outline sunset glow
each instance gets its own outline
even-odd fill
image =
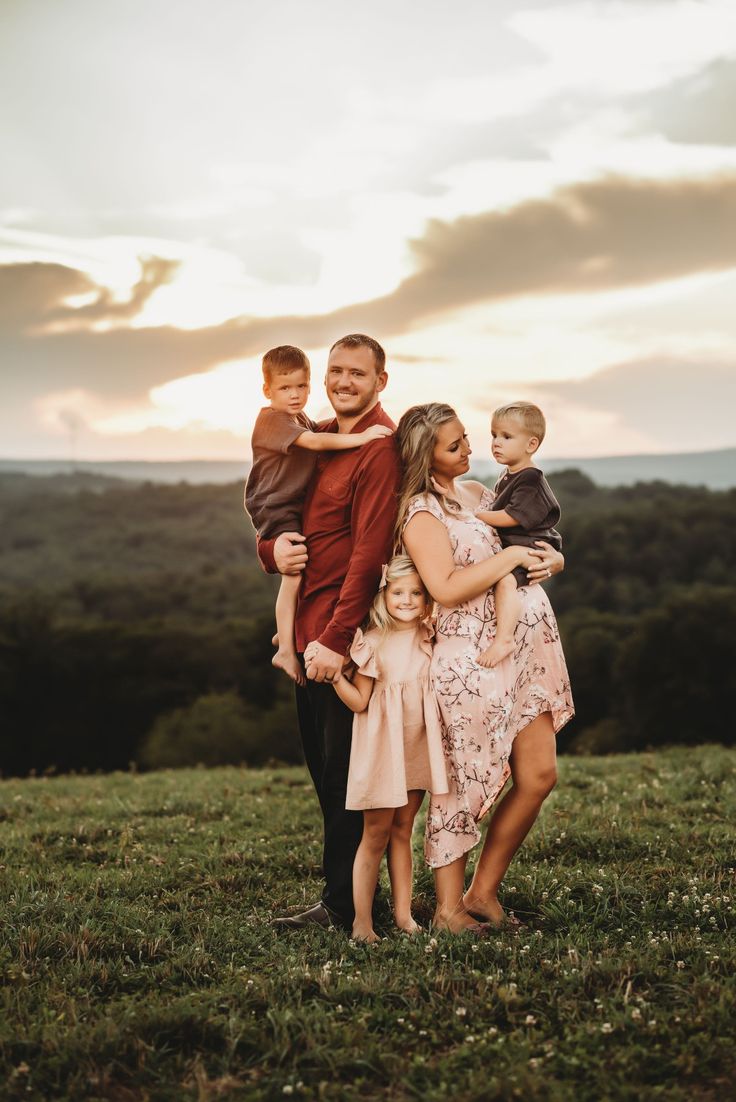
[[[247,458],[251,426],[262,402],[260,356],[271,344],[299,343],[313,360],[312,416],[327,416],[322,381],[328,346],[347,330],[367,330],[387,347],[390,380],[384,403],[395,419],[413,402],[452,399],[467,422],[476,451],[486,448],[488,409],[513,396],[535,399],[549,412],[546,454],[571,456],[707,449],[736,445],[733,425],[736,264],[736,134],[732,108],[736,77],[736,10],[725,0],[467,3],[461,15],[442,4],[375,5],[345,26],[342,7],[330,0],[306,7],[225,3],[211,13],[195,0],[178,5],[174,38],[165,6],[135,1],[114,13],[88,0],[58,6],[9,5],[2,44],[7,168],[0,183],[0,349],[3,363],[2,456],[63,456],[72,433],[78,458]],[[688,411],[706,396],[715,414],[686,435]]]

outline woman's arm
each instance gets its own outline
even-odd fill
[[[313,451],[338,451],[360,447],[374,440],[380,439],[393,434],[393,430],[387,426],[375,425],[360,433],[354,434],[346,433],[314,432],[306,430],[294,440],[293,445]]]
[[[358,713],[363,712],[367,707],[373,689],[374,679],[360,673],[356,672],[351,683],[342,672],[333,683],[333,687],[340,698],[353,712]]]
[[[421,577],[434,600],[446,607],[452,607],[478,596],[517,567],[521,566],[529,569],[538,563],[534,552],[527,547],[517,546],[504,549],[487,560],[465,567],[458,568],[454,563],[448,533],[441,521],[427,512],[417,512],[405,526],[403,538],[407,551],[413,560]]]

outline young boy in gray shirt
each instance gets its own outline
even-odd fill
[[[503,546],[522,545],[534,548],[539,540],[545,541],[556,550],[561,550],[561,536],[555,527],[561,516],[560,507],[541,470],[534,465],[533,456],[543,441],[546,431],[546,422],[542,412],[536,405],[519,401],[501,407],[494,412],[492,422],[492,454],[498,463],[506,466],[506,470],[496,484],[493,511],[477,511],[475,515],[497,530]],[[497,624],[497,631],[493,644],[480,655],[478,663],[486,667],[494,666],[514,651],[514,636],[520,613],[520,600],[516,589],[528,584],[526,570],[520,567],[495,583],[494,590]]]

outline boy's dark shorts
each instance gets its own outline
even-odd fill
[[[558,532],[554,530],[538,533],[523,533],[500,529],[499,534],[503,546],[526,546],[534,550],[542,550],[535,545],[538,540],[542,540],[550,544],[555,550],[560,551],[562,542]],[[511,572],[516,581],[517,588],[527,586],[529,582],[527,570],[523,567],[517,567]]]

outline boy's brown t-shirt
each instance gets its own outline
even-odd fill
[[[251,441],[253,460],[245,489],[244,504],[258,533],[259,538],[272,538],[286,531],[300,531],[302,509],[307,489],[315,469],[317,453],[304,448],[291,447],[304,431],[316,431],[317,425],[302,412],[295,416],[265,406],[258,414]]]

